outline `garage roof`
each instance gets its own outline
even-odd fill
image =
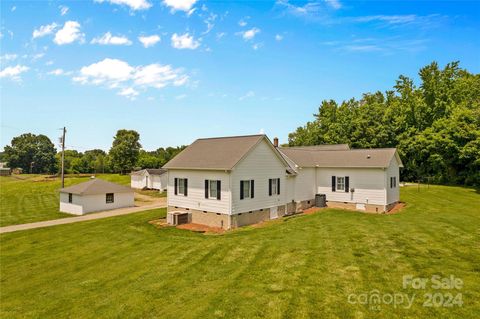
[[[85,182],[60,189],[60,192],[66,193],[70,193],[80,195],[93,195],[111,193],[120,193],[133,192],[133,190],[129,187],[110,182],[100,179],[95,178]]]

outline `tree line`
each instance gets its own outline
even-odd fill
[[[66,173],[72,174],[81,173],[127,173],[134,169],[149,168],[160,168],[181,151],[185,148],[185,146],[160,148],[154,151],[143,150],[140,142],[140,135],[135,130],[118,130],[108,153],[100,149],[94,149],[81,152],[74,150],[65,150],[64,164]],[[1,161],[6,161],[11,168],[21,168],[24,173],[47,173],[54,174],[60,171],[61,163],[61,152],[57,152],[55,146],[47,136],[27,133],[13,138],[10,145],[5,146],[4,151],[1,155]]]
[[[289,145],[294,146],[339,143],[347,143],[353,148],[380,148],[397,147],[405,167],[401,172],[402,178],[407,181],[427,180],[434,183],[474,185],[480,186],[480,74],[473,74],[459,67],[459,62],[449,63],[442,69],[434,62],[419,70],[420,85],[416,86],[411,78],[400,75],[392,90],[384,92],[366,93],[358,100],[354,98],[338,103],[332,100],[323,100],[313,120],[289,134]]]

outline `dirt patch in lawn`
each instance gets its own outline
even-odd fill
[[[192,223],[188,223],[190,224],[185,224],[179,225],[175,228],[179,229],[188,230],[195,232],[204,233],[213,233],[220,234],[225,232],[226,231],[222,228],[218,227],[212,227],[204,225]]]
[[[400,212],[406,205],[406,203],[402,202],[398,202],[391,210],[386,213],[387,214],[395,214]]]

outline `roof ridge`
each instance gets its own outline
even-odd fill
[[[214,137],[200,138],[196,139],[197,141],[200,140],[204,140],[221,139],[236,138],[253,137],[258,136],[258,137],[262,136],[266,136],[266,134],[252,134],[250,135],[244,135],[230,136]]]

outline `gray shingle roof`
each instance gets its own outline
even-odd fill
[[[206,138],[198,139],[169,161],[163,168],[171,169],[174,168],[179,169],[183,168],[190,169],[202,169],[225,170],[230,170],[256,145],[267,136],[263,135],[236,136],[232,137]]]
[[[350,167],[355,168],[359,167],[372,168],[376,167],[381,168],[388,167],[393,157],[398,156],[395,148],[373,149],[332,150],[323,150],[282,147],[278,150],[290,160],[300,167]],[[403,167],[403,165],[400,160],[400,166]]]
[[[110,182],[100,179],[95,178],[85,182],[60,189],[60,192],[66,193],[70,193],[80,195],[93,195],[111,193],[118,193],[133,192],[133,190],[129,187]]]
[[[162,168],[158,169],[144,169],[136,171],[131,173],[131,175],[142,175],[145,173],[143,172],[148,172],[149,175],[161,175],[167,172],[167,170]]]

